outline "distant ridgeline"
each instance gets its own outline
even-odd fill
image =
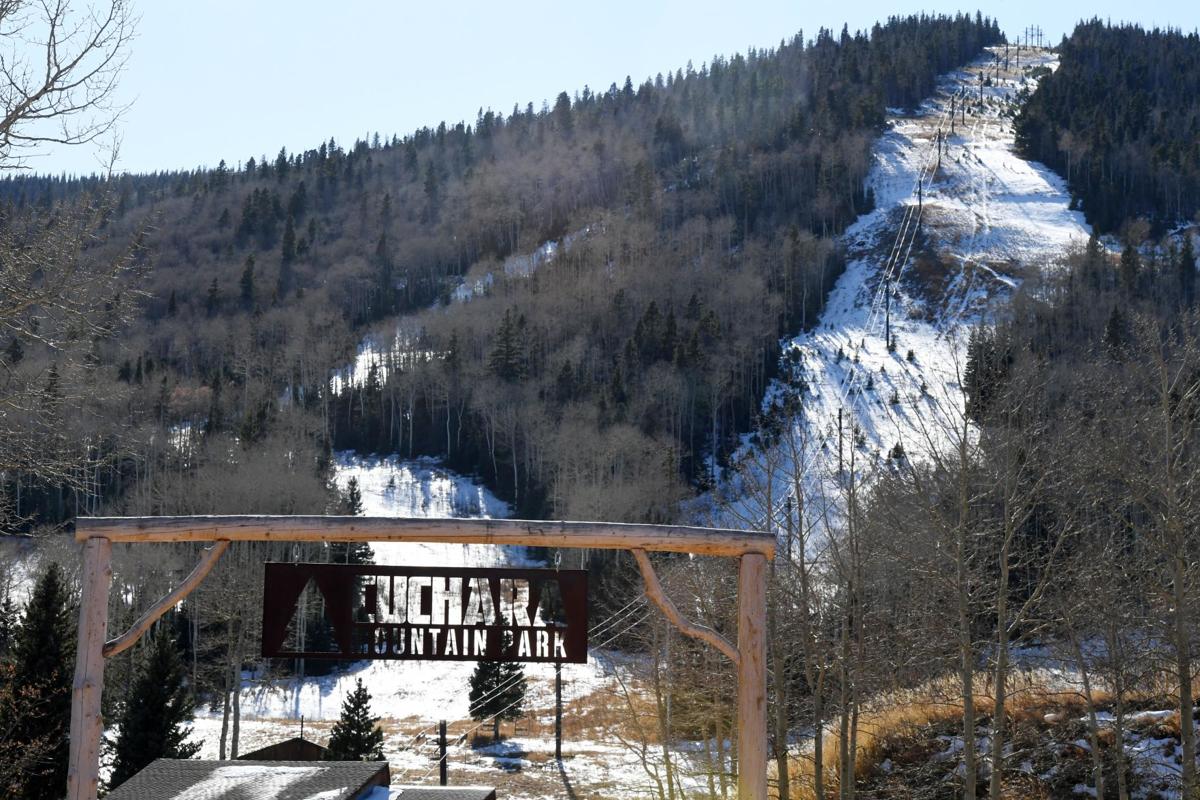
[[[1179,222],[1192,220],[1200,209],[1200,146],[1196,145],[1200,122],[1200,37],[1174,30],[1146,31],[1137,26],[1113,26],[1094,19],[1078,26],[1061,47],[1061,67],[1043,80],[1018,117],[1016,128],[1018,145],[1025,155],[1045,163],[1067,178],[1073,196],[1080,201],[1086,217],[1099,233],[1116,232],[1127,220],[1147,217],[1156,233]]]
[[[95,253],[136,238],[153,264],[139,318],[120,338],[95,342],[91,420],[109,420],[112,431],[90,485],[123,513],[288,512],[321,510],[328,502],[323,473],[331,447],[443,456],[450,466],[480,475],[522,515],[664,522],[707,472],[707,455],[723,455],[752,423],[779,356],[779,338],[814,324],[842,264],[833,237],[874,204],[864,182],[888,106],[914,106],[933,92],[938,74],[969,61],[1003,36],[989,17],[896,17],[868,32],[798,36],[770,48],[595,91],[588,88],[503,114],[481,109],[473,124],[442,124],[401,137],[370,137],[345,150],[332,140],[302,154],[285,152],[202,170],[81,179],[13,175],[0,182],[4,219],[50,216],[85,192],[110,192]],[[356,345],[373,324],[388,348],[397,315],[405,315],[404,362],[331,392],[328,371],[352,360]],[[19,511],[29,518],[60,519],[80,505],[27,477]],[[562,244],[532,269],[505,272],[505,259],[532,253],[551,240]],[[26,362],[49,361],[33,341],[18,348]],[[485,288],[455,300],[464,279]]]

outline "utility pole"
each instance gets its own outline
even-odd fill
[[[555,661],[555,759],[561,762],[562,756],[562,663]]]
[[[786,541],[785,552],[788,563],[791,564],[792,558],[793,526],[792,520],[793,502],[792,496],[788,495],[785,500]]]
[[[885,350],[890,350],[891,335],[890,330],[890,301],[891,295],[890,280],[885,280]]]
[[[439,725],[439,786],[448,786],[448,768],[447,745],[447,724],[445,720],[440,720]]]
[[[838,472],[840,478],[843,474],[843,409],[839,406],[838,415]]]

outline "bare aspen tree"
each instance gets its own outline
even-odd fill
[[[1029,525],[1054,478],[1055,460],[1042,452],[1052,441],[1041,405],[1043,393],[1036,365],[1026,365],[997,400],[985,435],[989,436],[987,469],[996,516],[990,535],[997,539],[995,559],[995,642],[992,681],[994,694],[989,765],[989,798],[999,800],[1003,791],[1005,734],[1012,636],[1030,620],[1054,577],[1057,560],[1073,530],[1070,514],[1063,508],[1050,533],[1051,543],[1044,551],[1022,546],[1017,537]],[[1010,607],[1013,572],[1018,570],[1025,576],[1024,599]]]
[[[112,336],[128,318],[138,292],[125,282],[126,277],[142,268],[140,243],[108,259],[87,250],[106,215],[104,199],[82,197],[60,208],[0,221],[0,333],[33,352],[19,364],[3,361],[0,379],[0,475],[28,475],[56,485],[86,488],[86,475],[94,470],[95,449],[75,439],[66,428],[66,411],[83,403],[78,374],[86,369],[85,350],[93,341]],[[112,0],[85,6],[65,0],[0,2],[0,170],[24,168],[48,146],[91,144],[112,130],[121,110],[113,101],[135,26],[126,0]]]
[[[976,734],[977,721],[975,691],[979,652],[973,625],[987,598],[979,579],[981,552],[978,510],[984,492],[979,467],[981,460],[977,428],[969,415],[961,389],[949,387],[928,399],[932,412],[918,419],[916,453],[905,460],[894,473],[901,487],[919,506],[905,518],[892,517],[892,523],[910,535],[899,540],[909,544],[930,538],[926,546],[897,548],[896,555],[914,563],[919,575],[944,596],[948,619],[932,619],[937,632],[953,631],[953,657],[959,685],[963,740],[961,777],[962,795],[966,800],[976,800],[979,770]],[[962,370],[956,359],[954,387],[963,386]]]
[[[1178,698],[1182,749],[1181,795],[1190,799],[1197,791],[1194,696],[1193,698],[1197,541],[1194,532],[1200,520],[1200,501],[1193,489],[1200,472],[1196,418],[1200,411],[1200,383],[1195,377],[1200,369],[1200,337],[1197,332],[1198,319],[1190,313],[1168,327],[1148,318],[1135,321],[1133,341],[1119,370],[1113,369],[1113,391],[1107,396],[1112,407],[1114,437],[1122,446],[1123,462],[1121,476],[1140,511],[1143,534],[1161,567],[1165,604],[1159,613],[1165,638],[1171,645]]]
[[[787,408],[773,430],[760,429],[756,435],[762,446],[750,450],[739,464],[736,476],[737,500],[723,503],[722,512],[744,527],[773,530],[783,545],[772,565],[769,615],[774,715],[773,735],[779,798],[810,790],[815,800],[826,800],[826,781],[824,759],[826,716],[825,688],[833,653],[828,627],[829,534],[834,517],[826,513],[838,500],[824,496],[827,487],[836,485],[837,475],[825,475],[828,466],[795,408]],[[787,746],[790,732],[797,723],[812,730],[811,751],[804,747],[794,755]],[[790,764],[792,757],[811,765],[803,784],[793,785]],[[798,676],[803,678],[804,696],[793,696],[792,686]],[[812,709],[809,718],[793,718],[794,709],[806,709]]]

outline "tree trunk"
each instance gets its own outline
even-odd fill
[[[959,602],[960,648],[960,678],[962,689],[963,711],[963,737],[964,741],[963,758],[963,800],[976,800],[977,769],[975,746],[975,710],[973,696],[974,668],[973,650],[970,640],[970,623],[967,612],[965,598],[960,596]]]
[[[226,749],[230,715],[230,696],[228,679],[226,679],[223,695],[223,703],[222,720],[219,743],[219,751],[218,756],[219,760],[226,760]]]
[[[716,724],[714,720],[714,740],[711,746],[706,740],[705,751],[708,759],[709,765],[707,776],[707,784],[710,798],[714,800],[717,796],[717,791],[715,779],[717,772],[720,768],[716,755],[716,746],[715,742],[716,732]]]
[[[960,677],[963,705],[963,800],[977,800],[977,768],[975,742],[975,712],[973,692],[974,676],[974,655],[971,637],[971,615],[968,570],[967,493],[964,477],[960,479],[959,493],[959,526],[956,559],[956,593],[959,636]],[[965,439],[960,445],[961,464],[966,464]]]
[[[1100,731],[1095,704],[1091,688],[1090,673],[1087,667],[1081,645],[1073,635],[1072,638],[1080,670],[1085,700],[1088,711],[1089,736],[1091,744],[1093,769],[1093,782],[1097,798],[1103,800],[1105,794],[1104,789],[1103,764],[1100,751]]]
[[[245,625],[239,621],[239,629],[232,667],[233,687],[233,707],[230,757],[234,759],[238,758],[240,734],[240,704],[241,670],[245,637]]]
[[[839,800],[852,800],[854,781],[852,771],[852,757],[850,747],[850,722],[851,706],[849,668],[850,651],[849,644],[849,620],[843,620],[842,635],[840,678],[840,701],[839,748]]]
[[[825,675],[827,671],[826,667],[821,666],[814,694],[814,762],[813,775],[815,800],[826,800],[823,761],[824,715],[823,692]]]
[[[775,580],[776,568],[774,562],[771,567],[772,583],[776,585],[775,602],[771,604],[769,620],[774,679],[773,685],[775,692],[775,737],[774,747],[777,766],[778,794],[779,800],[789,800],[790,794],[788,767],[788,684],[784,654],[778,620],[778,606],[781,594]]]
[[[655,645],[655,660],[652,674],[655,699],[658,718],[660,745],[666,779],[666,786],[665,793],[667,800],[674,800],[674,778],[669,745],[670,739],[668,702],[664,696],[664,687],[660,667],[659,652],[656,640]],[[668,634],[666,659],[669,659],[669,630]],[[657,640],[657,630],[655,630],[655,639]]]
[[[224,672],[222,721],[219,745],[219,760],[226,760],[228,735],[231,712],[231,692],[234,691],[233,666],[230,662]],[[227,623],[231,626],[229,632],[231,634],[227,644],[227,658],[232,663],[233,657],[232,620]]]
[[[1193,676],[1190,653],[1191,644],[1187,627],[1185,574],[1187,567],[1181,547],[1172,559],[1172,588],[1174,607],[1174,626],[1177,674],[1178,678],[1182,758],[1181,795],[1186,800],[1193,800],[1196,793],[1196,755],[1194,721],[1194,702],[1192,688]]]
[[[715,730],[716,735],[715,740],[718,761],[721,769],[718,774],[722,799],[728,797],[728,772],[726,762],[726,754],[724,730],[722,712],[722,706],[718,695],[714,700],[714,709],[716,721]]]
[[[994,673],[994,708],[992,718],[992,735],[990,751],[990,767],[989,796],[990,800],[1000,800],[1002,789],[1003,763],[1009,645],[1009,621],[1007,617],[1007,601],[1009,574],[1009,567],[1006,543],[1001,560],[1001,569],[999,590],[997,596],[997,649]]]
[[[1123,681],[1117,684],[1114,701],[1114,742],[1116,762],[1115,766],[1117,774],[1118,800],[1130,800],[1129,792],[1126,775],[1127,768],[1125,755],[1124,736],[1125,725],[1124,718]]]

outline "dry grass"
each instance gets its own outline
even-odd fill
[[[934,738],[925,734],[933,728],[939,728],[962,718],[961,706],[929,695],[922,697],[918,693],[905,694],[875,708],[860,711],[856,741],[857,755],[855,770],[857,778],[864,779],[877,770],[890,751],[901,750],[899,757],[915,762],[929,760],[935,753]],[[809,752],[791,757],[789,775],[792,788],[791,796],[800,800],[812,800],[815,796],[813,753]],[[823,772],[827,795],[838,790],[839,783],[839,763],[840,737],[836,731],[825,735],[823,746]]]
[[[881,767],[886,759],[897,767],[912,767],[916,772],[936,761],[935,756],[946,748],[946,741],[938,736],[961,737],[962,704],[959,680],[950,676],[909,691],[880,696],[860,711],[855,772],[856,782],[879,781],[887,777]],[[1050,727],[1076,724],[1089,713],[1087,700],[1082,692],[1062,688],[1060,676],[1035,671],[1013,674],[1005,707],[1012,737],[1029,737]],[[792,799],[800,800],[814,799],[813,750],[810,746],[789,758],[789,775]],[[836,719],[828,721],[823,744],[823,767],[826,797],[838,792],[840,739]],[[1017,774],[1006,778],[1005,798],[1046,798],[1053,794],[1034,777]],[[1173,704],[1169,682],[1145,687],[1128,700],[1131,707],[1160,708]],[[1153,730],[1157,738],[1178,738],[1180,730],[1178,713],[1163,717],[1139,719],[1130,723],[1131,730]],[[987,677],[982,675],[973,692],[977,724],[986,724],[994,711],[995,703]],[[1110,708],[1114,699],[1106,689],[1094,689],[1091,698],[1095,708]],[[1102,744],[1112,745],[1115,736],[1109,728],[1101,732]],[[905,797],[903,788],[880,796]],[[936,765],[943,774],[952,768],[943,763]],[[1061,759],[1072,754],[1056,754]]]

